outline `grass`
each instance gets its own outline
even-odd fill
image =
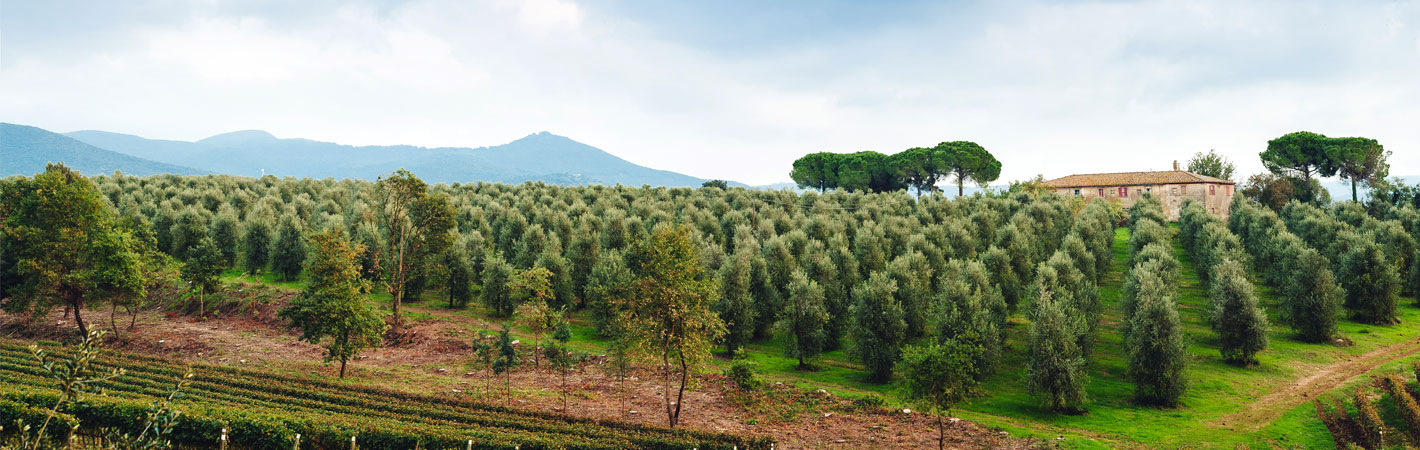
[[[1410,299],[1401,299],[1400,325],[1372,326],[1343,320],[1339,326],[1341,334],[1355,343],[1350,347],[1301,343],[1279,320],[1277,298],[1271,288],[1258,286],[1259,298],[1272,323],[1269,348],[1258,355],[1259,365],[1243,368],[1221,362],[1216,338],[1202,319],[1210,300],[1188,253],[1175,243],[1175,252],[1183,268],[1177,302],[1189,345],[1188,390],[1179,408],[1165,409],[1135,405],[1132,401],[1133,387],[1128,378],[1118,314],[1129,236],[1127,229],[1118,229],[1114,240],[1114,260],[1100,287],[1103,315],[1089,369],[1088,413],[1074,417],[1044,412],[1024,387],[1025,341],[1029,324],[1019,313],[1012,318],[1000,371],[981,385],[980,394],[954,411],[957,416],[1019,435],[1056,439],[1066,448],[1111,448],[1125,446],[1231,448],[1240,444],[1255,447],[1329,446],[1333,443],[1307,401],[1279,412],[1280,417],[1254,431],[1220,423],[1223,417],[1243,410],[1264,395],[1307,374],[1309,370],[1420,336],[1420,312]],[[741,353],[758,367],[768,381],[826,390],[840,396],[882,396],[891,408],[912,406],[898,399],[898,385],[868,383],[862,366],[843,349],[828,352],[815,361],[816,371],[798,371],[798,360],[784,356],[785,339],[778,337],[749,344]],[[505,320],[490,317],[490,311],[475,302],[463,310],[446,309],[441,296],[429,290],[424,301],[407,303],[402,313],[410,319],[468,320],[474,327],[493,331]],[[575,349],[591,353],[604,351],[607,342],[599,336],[586,313],[572,314]],[[294,290],[304,286],[301,282],[276,283],[269,274],[256,279],[230,272],[224,277],[273,284]],[[1378,366],[1372,373],[1407,372],[1412,356]],[[371,295],[369,300],[388,313],[389,295]],[[528,340],[531,335],[525,328],[510,325],[517,338]],[[707,369],[718,370],[729,364],[723,353]],[[1328,394],[1370,379],[1366,376],[1358,376]]]
[[[1174,246],[1182,267],[1178,304],[1189,345],[1189,389],[1180,408],[1166,409],[1135,405],[1132,401],[1133,387],[1128,378],[1122,339],[1118,332],[1118,310],[1128,245],[1128,231],[1122,228],[1115,233],[1115,260],[1100,289],[1104,312],[1095,351],[1091,356],[1088,413],[1077,417],[1044,412],[1024,387],[1025,339],[1029,324],[1019,316],[1013,318],[1000,372],[986,380],[981,387],[982,394],[960,407],[957,416],[1015,433],[1047,438],[1064,437],[1060,442],[1068,448],[1110,448],[1124,446],[1199,446],[1207,448],[1232,448],[1239,444],[1255,447],[1328,446],[1333,441],[1316,417],[1309,402],[1288,409],[1280,418],[1254,432],[1235,430],[1219,422],[1223,417],[1242,410],[1263,395],[1306,374],[1305,370],[1420,336],[1420,309],[1408,306],[1412,301],[1402,298],[1401,324],[1384,328],[1343,321],[1339,331],[1356,343],[1351,347],[1309,344],[1293,340],[1291,331],[1279,322],[1277,299],[1270,288],[1259,288],[1260,298],[1273,323],[1270,347],[1259,355],[1260,365],[1244,368],[1222,363],[1215,336],[1202,319],[1210,300],[1189,256],[1181,247]],[[827,354],[819,360],[819,372],[796,371],[797,361],[783,356],[783,340],[777,339],[749,345],[746,354],[772,379],[779,379],[850,395],[868,393],[889,395],[889,405],[904,405],[896,400],[897,386],[865,383],[861,367],[841,350]],[[1404,359],[1381,366],[1371,373],[1404,371],[1407,363]],[[1356,377],[1347,385],[1362,382],[1369,377]]]

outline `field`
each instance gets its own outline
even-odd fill
[[[1190,389],[1181,408],[1165,409],[1134,405],[1122,352],[1122,340],[1116,331],[1118,304],[1128,244],[1128,228],[1118,228],[1115,237],[1115,259],[1101,291],[1105,323],[1090,370],[1089,412],[1081,417],[1044,413],[1023,386],[1021,370],[1002,370],[980,388],[980,394],[956,411],[956,416],[1015,434],[1046,439],[1057,438],[1066,448],[1101,448],[1162,445],[1228,449],[1240,444],[1255,447],[1308,447],[1330,445],[1331,437],[1315,416],[1311,400],[1369,380],[1368,375],[1407,371],[1420,349],[1420,312],[1409,298],[1402,299],[1401,324],[1390,326],[1374,326],[1342,321],[1341,333],[1355,345],[1347,346],[1308,344],[1297,341],[1276,314],[1277,300],[1270,287],[1259,287],[1260,296],[1272,322],[1269,348],[1260,355],[1260,365],[1242,368],[1220,361],[1215,336],[1202,321],[1202,310],[1209,301],[1188,254],[1175,243],[1176,254],[1184,267],[1179,310],[1188,325]],[[747,354],[768,379],[850,397],[881,396],[894,408],[915,406],[897,399],[899,385],[867,383],[862,366],[842,350],[825,354],[817,371],[797,371],[797,360],[785,357],[782,338],[750,344]],[[457,312],[441,308],[436,297],[405,312],[410,319],[451,321],[487,327],[497,322],[479,307]],[[1012,319],[1013,329],[1004,367],[1022,367],[1025,357],[1022,328],[1029,326],[1019,314]],[[574,344],[583,351],[604,352],[605,343],[583,317],[578,316]],[[302,284],[268,281],[285,288],[299,288]],[[712,365],[718,370],[728,366],[728,361],[722,358]],[[532,337],[526,329],[514,329],[524,339]],[[230,280],[254,280],[232,273]],[[379,304],[386,300],[373,295],[369,301]]]
[[[187,362],[197,363],[199,379],[179,405],[191,419],[179,439],[198,446],[225,422],[243,446],[288,447],[298,432],[316,448],[331,448],[357,434],[368,448],[448,448],[464,444],[561,448],[717,448],[920,447],[937,441],[935,407],[912,398],[899,356],[906,348],[945,343],[971,349],[956,364],[991,369],[958,377],[981,383],[945,413],[954,418],[945,442],[959,448],[1326,447],[1333,442],[1311,402],[1406,367],[1420,352],[1420,313],[1394,280],[1384,303],[1326,295],[1346,288],[1365,294],[1358,277],[1407,264],[1420,214],[1405,208],[1378,218],[1354,203],[1324,209],[1293,203],[1277,214],[1239,199],[1236,225],[1221,221],[1194,204],[1171,226],[1152,200],[1130,207],[1028,191],[950,199],[885,193],[773,191],[483,184],[425,186],[406,173],[421,202],[419,222],[439,226],[415,233],[398,227],[415,223],[381,185],[353,181],[198,177],[98,178],[90,198],[95,205],[120,205],[96,230],[134,243],[130,267],[146,284],[146,295],[90,301],[69,291],[7,304],[3,330],[10,339],[73,341],[80,312],[92,327],[112,330],[115,353],[103,364],[131,369],[131,376],[114,380],[100,408],[64,409],[98,428],[120,425]],[[1271,341],[1251,366],[1224,363],[1224,343],[1206,321],[1217,300],[1202,280],[1224,268],[1246,298],[1228,319],[1266,317],[1271,324],[1247,328]],[[17,340],[7,344],[0,372],[18,382],[3,392],[14,412],[30,415],[51,396]],[[1141,386],[1185,380],[1187,391],[1151,406],[1139,404]],[[1282,310],[1304,317],[1346,317],[1304,344],[1301,322],[1284,323]],[[1139,366],[1185,361],[1185,370],[1140,377]],[[630,348],[626,378],[611,376],[619,344]],[[1152,291],[1125,294],[1140,276],[1160,280]],[[1160,332],[1126,341],[1122,322]],[[501,367],[473,353],[497,343]],[[368,342],[341,350],[340,333],[353,333]],[[1150,314],[1126,319],[1125,304],[1148,305]],[[1050,392],[1030,392],[1044,374],[1055,377]],[[571,352],[547,352],[554,335],[562,336]],[[1389,413],[1386,428],[1408,431],[1406,423]],[[688,348],[656,347],[678,339],[693,343]],[[665,324],[688,316],[699,328]],[[545,358],[566,357],[556,369]]]
[[[613,422],[574,419],[452,399],[409,394],[385,389],[356,387],[255,371],[205,365],[190,366],[180,361],[110,352],[95,365],[102,370],[122,368],[126,374],[101,384],[107,396],[88,396],[79,408],[67,412],[89,428],[130,427],[142,418],[151,398],[165,396],[175,381],[190,369],[197,375],[176,404],[187,413],[172,436],[175,443],[190,446],[211,446],[225,428],[234,446],[256,449],[285,449],[297,444],[298,433],[310,448],[334,448],[356,438],[363,449],[449,448],[601,448],[769,448],[769,441],[709,433],[682,431]],[[10,340],[0,345],[0,377],[5,383],[0,398],[28,404],[52,404],[57,393],[25,345]],[[0,403],[6,416],[21,416],[38,423],[44,414],[18,408],[12,403]],[[68,353],[64,348],[45,343],[44,350],[60,358]]]

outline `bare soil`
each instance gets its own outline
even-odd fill
[[[595,355],[566,377],[567,409],[563,411],[563,377],[548,368],[534,369],[531,358],[504,380],[476,368],[469,350],[475,327],[487,328],[470,319],[441,316],[407,324],[399,343],[368,351],[351,363],[346,376],[355,382],[434,395],[468,396],[485,402],[594,418],[662,425],[666,424],[665,401],[656,374],[639,369],[621,383],[603,369],[604,359]],[[742,392],[718,374],[707,374],[686,394],[682,425],[693,429],[772,437],[780,449],[815,448],[931,448],[937,445],[936,420],[927,414],[869,406],[823,392],[774,383],[752,392]],[[288,373],[311,373],[336,377],[337,366],[323,364],[324,349],[299,340],[299,335],[274,315],[274,305],[253,303],[251,307],[229,307],[202,318],[154,311],[139,312],[135,328],[127,329],[127,316],[119,312],[116,332],[110,333],[111,348],[211,364],[256,368]],[[1007,448],[1036,448],[1041,442],[1015,437],[962,420],[948,423],[945,447],[956,449]],[[58,311],[39,319],[0,314],[0,335],[31,339],[70,339],[78,333],[72,319]],[[92,310],[84,315],[94,328],[110,329],[109,311]],[[521,342],[525,353],[531,343]]]
[[[1255,431],[1279,418],[1288,411],[1304,403],[1314,401],[1321,394],[1331,390],[1358,376],[1363,375],[1384,364],[1420,353],[1420,340],[1413,340],[1375,349],[1333,364],[1303,368],[1308,374],[1286,385],[1278,387],[1247,406],[1243,410],[1220,419],[1218,425],[1242,432]]]

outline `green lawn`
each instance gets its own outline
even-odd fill
[[[1104,312],[1095,351],[1091,356],[1088,414],[1071,416],[1044,412],[1024,388],[1025,342],[1029,323],[1019,314],[1012,318],[1000,371],[982,384],[980,395],[963,405],[955,415],[1016,434],[1052,439],[1063,435],[1062,445],[1071,448],[1109,448],[1123,446],[1175,446],[1186,444],[1208,448],[1232,448],[1241,443],[1255,448],[1331,446],[1331,438],[1315,416],[1310,401],[1277,410],[1271,423],[1223,424],[1221,418],[1243,410],[1265,394],[1305,376],[1311,370],[1388,345],[1420,337],[1420,312],[1410,299],[1402,299],[1401,324],[1382,328],[1343,321],[1339,330],[1356,345],[1348,347],[1302,343],[1291,338],[1290,330],[1277,320],[1277,299],[1270,288],[1259,287],[1259,296],[1273,323],[1269,348],[1259,355],[1260,365],[1244,368],[1221,363],[1215,336],[1201,320],[1209,299],[1188,254],[1175,243],[1175,251],[1183,267],[1178,302],[1188,339],[1190,357],[1188,375],[1191,384],[1180,408],[1169,410],[1132,404],[1132,384],[1127,380],[1122,338],[1118,334],[1118,308],[1128,246],[1128,230],[1116,230],[1113,264],[1100,289]],[[842,349],[825,354],[816,363],[818,371],[797,371],[797,360],[784,356],[784,339],[776,338],[747,345],[743,354],[756,364],[768,379],[848,396],[879,395],[892,407],[911,406],[897,400],[898,386],[867,383],[861,366]],[[493,331],[501,321],[475,302],[466,310],[449,310],[438,292],[425,292],[426,300],[409,303],[402,313],[412,319],[468,320],[472,327]],[[574,314],[574,347],[594,354],[606,346],[585,314]],[[1411,356],[1378,367],[1373,373],[1406,371]],[[370,301],[388,312],[388,294],[372,295]],[[729,363],[721,353],[709,370],[718,370]],[[518,338],[529,339],[526,328],[512,327]],[[303,286],[298,282],[274,284],[293,289]],[[1370,379],[1363,376],[1350,379],[1348,386]],[[227,279],[256,280],[227,273]],[[259,281],[273,283],[268,274]]]

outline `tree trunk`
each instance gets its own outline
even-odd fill
[[[343,357],[342,356],[339,374],[339,378],[342,379],[344,378],[346,371],[347,358]]]
[[[116,317],[117,303],[111,303],[110,320],[111,324],[111,328],[114,334],[115,338],[119,337],[119,330],[117,329],[115,315]]]
[[[672,412],[670,396],[670,389],[671,383],[670,379],[671,371],[668,351],[663,354],[663,362],[661,368],[663,379],[663,398],[668,420],[668,426],[673,429],[675,425],[675,417]]]
[[[939,450],[942,450],[944,447],[944,432],[942,416],[941,414],[937,414],[937,423],[939,430]]]
[[[392,312],[393,320],[392,331],[398,332],[402,323],[399,309],[404,292],[406,272],[408,270],[404,255],[407,231],[401,231],[395,269],[396,273],[395,282],[391,289],[392,299]]]
[[[1358,202],[1357,187],[1357,183],[1355,179],[1351,179],[1351,184],[1352,198],[1353,202]]]
[[[688,369],[684,355],[680,355],[681,375],[680,383],[675,406],[674,419],[672,425],[673,428],[678,423],[682,405],[683,405],[683,397],[686,385],[688,382]]]
[[[82,308],[82,295],[75,290],[71,289],[66,295],[69,300],[70,306],[73,311],[73,316],[79,329],[81,336],[88,336],[88,329],[82,318],[81,312]]]

